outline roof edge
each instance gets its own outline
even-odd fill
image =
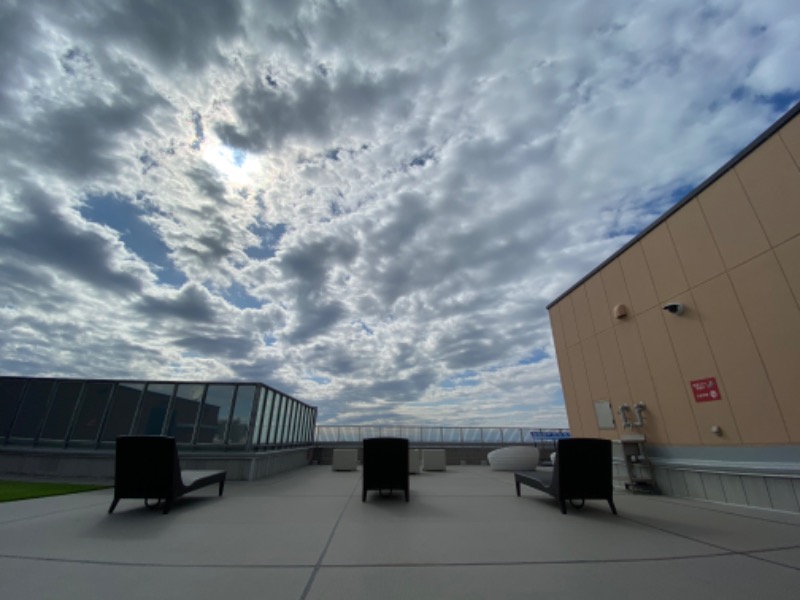
[[[591,271],[549,303],[546,307],[548,311],[554,306],[604,268],[631,247],[637,243],[651,231],[664,222],[672,215],[704,191],[776,133],[780,129],[800,113],[800,100],[765,131],[710,176],[664,213]]]

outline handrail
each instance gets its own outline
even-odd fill
[[[468,445],[527,444],[534,444],[552,441],[569,436],[569,430],[564,428],[505,427],[435,426],[363,425],[317,425],[315,432],[315,444],[361,443],[364,438],[377,437],[405,437],[413,444]]]

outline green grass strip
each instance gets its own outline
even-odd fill
[[[34,482],[0,481],[0,502],[5,502],[50,496],[69,494],[104,489],[109,486],[104,486],[81,484],[68,484],[56,483]]]

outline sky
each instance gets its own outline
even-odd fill
[[[724,1],[391,1],[191,0],[0,0],[0,374],[62,377],[260,381],[319,407],[318,423],[565,427],[567,423],[546,306],[746,146],[800,99],[800,12],[796,0]]]

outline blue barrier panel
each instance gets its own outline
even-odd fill
[[[565,439],[570,437],[569,431],[529,431],[530,435],[533,441],[535,442],[554,441],[560,439]]]

